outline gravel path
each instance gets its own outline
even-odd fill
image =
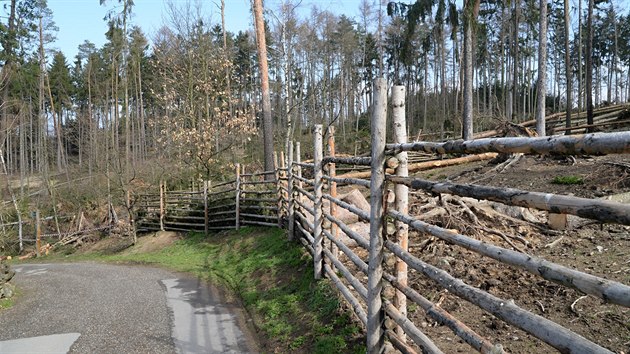
[[[257,347],[238,308],[233,305],[225,304],[214,287],[190,277],[160,269],[141,266],[124,266],[93,263],[73,263],[69,264],[39,264],[14,266],[17,273],[14,281],[22,293],[16,305],[0,314],[0,352],[6,352],[10,347],[15,352],[16,340],[41,336],[62,335],[74,339],[80,334],[70,348],[69,353],[185,353],[258,352]],[[29,344],[27,339],[23,344],[28,353]]]

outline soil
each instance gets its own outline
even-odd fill
[[[171,231],[160,231],[146,235],[137,239],[137,244],[121,253],[122,255],[126,255],[142,253],[148,253],[158,251],[172,244],[178,240],[182,239],[182,235],[180,233]]]
[[[616,353],[630,353],[630,309],[608,304],[599,299],[548,281],[524,271],[481,256],[457,246],[453,246],[436,239],[426,244],[427,236],[410,232],[410,248],[412,253],[426,262],[447,270],[452,275],[505,300],[513,300],[518,306],[551,320]],[[428,171],[416,175],[433,180],[448,179],[457,183],[471,183],[591,198],[597,198],[630,192],[630,156],[611,156],[558,159],[551,157],[525,156],[501,174],[491,170],[496,166],[483,162]],[[546,213],[535,212],[535,216],[543,222],[535,228],[508,220],[498,220],[478,215],[480,225],[499,230],[505,234],[518,236],[527,241],[527,245],[514,240],[514,244],[531,254],[574,269],[630,285],[630,226],[589,223],[566,231],[546,230]],[[493,343],[502,345],[505,350],[512,353],[532,353],[555,352],[553,348],[530,335],[497,319],[488,313],[442,289],[421,274],[410,270],[409,284],[431,301],[440,303],[443,308]],[[446,353],[475,351],[445,326],[438,325],[419,308],[410,305],[409,313],[415,324],[425,332]],[[455,211],[434,223],[512,250],[512,246],[499,237],[479,230],[465,213]],[[419,193],[411,198],[410,214],[415,212],[427,197]],[[574,176],[573,181],[582,181],[577,184],[555,184],[553,179],[560,176]],[[544,246],[560,238],[563,238],[552,247]]]

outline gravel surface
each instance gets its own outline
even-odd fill
[[[70,264],[44,264],[20,265],[13,267],[17,272],[14,282],[22,292],[15,306],[0,313],[0,341],[65,333],[80,333],[79,339],[73,344],[69,353],[176,353],[176,346],[172,338],[173,312],[167,304],[166,288],[161,281],[165,279],[195,279],[161,269],[139,266],[126,266],[92,263],[74,263]],[[249,332],[245,329],[246,336],[238,340],[248,342],[249,348],[256,348]],[[236,315],[240,328],[243,322],[241,314]],[[194,352],[210,352],[199,348]]]

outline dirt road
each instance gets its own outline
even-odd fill
[[[72,263],[68,264],[39,264],[14,266],[17,273],[14,282],[22,292],[15,306],[0,313],[0,353],[230,353],[259,352],[258,347],[239,308],[232,304],[227,304],[215,288],[194,278],[160,269],[141,266],[125,266],[91,263]]]

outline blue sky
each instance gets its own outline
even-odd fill
[[[71,63],[76,54],[78,45],[88,40],[94,43],[99,47],[105,42],[106,23],[103,19],[109,10],[117,6],[119,0],[108,0],[105,6],[99,6],[99,0],[48,0],[48,6],[53,12],[54,20],[59,29],[56,42],[52,43],[49,47],[63,51]],[[130,23],[140,26],[149,37],[162,25],[168,7],[167,1],[159,0],[134,0],[133,16]],[[240,30],[246,30],[252,27],[252,21],[250,11],[250,0],[226,0],[226,26],[228,31],[236,33]],[[343,13],[351,17],[356,16],[361,0],[301,0],[301,12],[307,14],[313,4],[339,14]],[[214,23],[220,23],[220,10],[218,6],[221,0],[201,0],[205,13]],[[265,0],[266,10],[277,10],[280,0]],[[184,5],[188,0],[170,0],[174,5]]]

